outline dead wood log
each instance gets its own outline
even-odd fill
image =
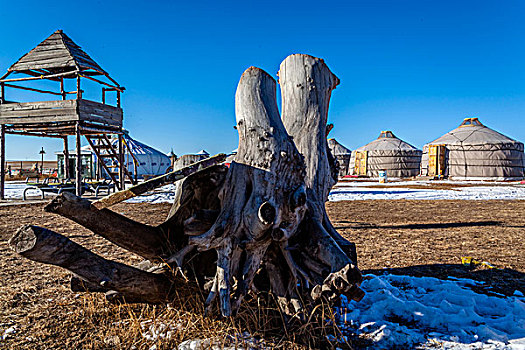
[[[217,252],[217,269],[209,296],[206,302],[209,308],[218,295],[221,313],[228,317],[232,312],[231,298],[232,286],[235,276],[236,288],[233,299],[233,312],[238,308],[244,296],[252,287],[254,277],[271,242],[285,240],[294,234],[306,209],[305,205],[303,180],[305,172],[303,160],[287,133],[281,121],[276,102],[276,82],[267,73],[252,66],[241,77],[236,94],[236,109],[237,129],[239,133],[239,146],[237,155],[231,164],[220,193],[221,211],[212,227],[204,234],[190,238],[189,243],[203,252],[214,248]]]
[[[219,154],[194,163],[188,166],[148,180],[124,190],[112,194],[92,203],[93,206],[98,209],[104,209],[121,202],[147,192],[167,183],[173,183],[186,177],[196,172],[201,169],[215,165],[224,161],[226,158],[226,154]]]
[[[130,301],[139,301],[151,303],[160,303],[168,301],[173,287],[172,282],[164,276],[143,271],[120,263],[107,260],[95,254],[64,236],[44,228],[24,224],[15,234],[8,243],[17,253],[33,261],[59,266],[72,272],[92,284],[96,284],[108,289],[117,291]]]
[[[327,115],[331,93],[339,81],[321,59],[305,55],[292,55],[283,62],[279,72],[282,95],[283,116],[281,120],[276,101],[276,81],[265,72],[255,67],[248,68],[240,79],[235,97],[235,106],[239,145],[238,152],[229,168],[218,164],[193,174],[178,183],[175,202],[165,222],[156,227],[135,222],[107,209],[98,210],[88,201],[66,194],[57,197],[45,210],[69,218],[121,247],[152,261],[164,261],[165,270],[156,284],[164,283],[167,290],[151,290],[147,278],[152,278],[151,272],[122,269],[126,273],[139,273],[141,280],[108,276],[120,282],[118,287],[109,286],[107,290],[114,290],[109,298],[143,298],[145,294],[149,300],[166,300],[171,294],[170,289],[176,282],[175,275],[166,272],[175,270],[197,280],[199,286],[207,292],[206,311],[211,311],[217,302],[222,315],[229,316],[237,311],[247,292],[273,292],[285,314],[300,316],[304,307],[314,305],[322,296],[334,301],[341,293],[356,300],[363,296],[359,288],[361,280],[354,245],[342,237],[331,224],[324,207],[328,194],[338,176],[336,164],[327,147],[326,134]],[[59,265],[70,269],[87,282],[80,285],[94,288],[100,284],[99,275],[107,276],[112,271],[97,267],[96,277],[80,269],[89,254],[81,250],[79,258],[71,256],[71,261]],[[53,258],[42,259],[39,254],[26,254],[24,249],[19,249],[23,255],[34,260],[53,264]],[[46,245],[67,245],[63,239],[48,239]],[[98,267],[111,263],[95,259]],[[133,284],[126,288],[123,283]]]
[[[125,249],[149,260],[157,261],[170,255],[165,234],[158,228],[134,221],[124,216],[107,209],[98,210],[92,207],[90,201],[76,196],[67,192],[64,192],[51,201],[44,209],[45,211],[58,214],[71,220],[91,230],[96,234]]]
[[[279,74],[281,89],[283,112],[283,122],[289,134],[293,137],[295,145],[304,157],[307,170],[305,180],[308,211],[295,243],[299,245],[301,254],[306,254],[303,260],[317,261],[329,267],[329,275],[321,274],[322,281],[314,274],[310,275],[317,284],[311,294],[315,298],[321,295],[320,291],[330,290],[332,294],[337,295],[343,293],[352,298],[360,298],[363,294],[357,287],[361,281],[361,275],[356,265],[355,247],[341,236],[332,226],[326,214],[325,206],[331,187],[335,184],[337,177],[334,167],[330,162],[328,147],[326,138],[327,132],[326,128],[331,91],[339,84],[339,80],[326,65],[323,60],[308,55],[296,54],[286,58],[280,66]]]

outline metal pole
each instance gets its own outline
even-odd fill
[[[77,122],[75,126],[76,148],[76,172],[75,176],[76,186],[76,194],[77,196],[81,196],[82,183],[81,182],[82,178],[81,177],[81,141],[80,126],[78,122]]]
[[[5,125],[1,125],[0,130],[0,200],[6,199],[5,198],[5,162],[6,164],[5,155]]]

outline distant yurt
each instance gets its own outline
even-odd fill
[[[137,166],[137,173],[138,179],[145,176],[160,175],[166,173],[171,164],[170,158],[165,154],[153,148],[130,137],[127,131],[124,135],[124,140],[138,163]],[[126,156],[125,158],[128,171],[134,174],[134,158],[126,152]],[[118,139],[113,140],[114,146],[117,145]]]
[[[466,118],[457,128],[424,146],[421,169],[421,176],[443,176],[451,179],[476,180],[519,180],[524,178],[524,144],[485,126],[476,118]]]
[[[391,131],[382,131],[377,139],[353,151],[350,161],[350,170],[352,175],[356,175],[374,177],[378,177],[380,171],[386,171],[386,176],[398,178],[417,176],[420,171],[420,167],[422,151],[395,136]]]
[[[209,158],[209,153],[204,150],[195,153],[187,154],[186,154],[180,157],[174,162],[173,169],[176,170],[180,169],[194,163],[204,159]]]
[[[225,164],[229,165],[230,164],[233,162],[238,151],[238,148],[237,148],[233,150],[232,150],[225,160]]]
[[[336,140],[336,139],[332,138],[328,140],[328,146],[331,151],[332,155],[335,157],[339,164],[340,169],[339,170],[339,176],[341,177],[349,174],[349,167],[351,155],[351,150],[342,145]]]
[[[138,141],[130,137],[126,131],[122,136],[126,145],[124,148],[125,154],[125,161],[127,169],[134,177],[136,169],[138,179],[145,177],[164,174],[170,166],[171,162],[168,156],[152,147]],[[89,145],[82,147],[83,152],[91,152],[93,159],[93,164],[97,164],[96,155]],[[118,149],[118,137],[111,137],[111,143],[115,149]],[[112,162],[111,159],[106,159],[106,165],[111,166],[108,162]],[[130,155],[128,149],[133,153],[133,156]],[[74,151],[70,151],[70,154],[74,154]]]

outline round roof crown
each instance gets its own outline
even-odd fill
[[[479,121],[477,117],[467,117],[469,118],[465,118],[461,124],[460,127],[471,126],[483,126],[483,124]]]
[[[396,138],[392,132],[387,130],[388,131],[381,131],[380,135],[379,135],[378,139],[383,138]]]

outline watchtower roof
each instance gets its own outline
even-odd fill
[[[30,74],[31,71],[39,71],[46,70],[53,74],[71,71],[77,71],[87,75],[103,75],[112,80],[107,72],[76,44],[61,30],[57,30],[33,49],[22,57],[8,69],[8,72],[17,72]],[[44,71],[44,74],[48,73]]]

